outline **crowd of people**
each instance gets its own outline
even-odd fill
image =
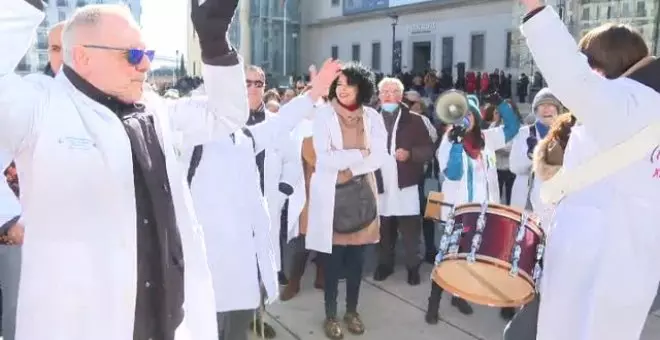
[[[12,73],[44,16],[44,4],[38,0],[6,0],[0,7],[8,21],[0,22],[0,44],[14,47],[0,57],[0,163],[8,184],[0,186],[0,285],[3,294],[3,339],[134,340],[240,340],[255,332],[264,338],[276,338],[275,328],[263,321],[266,307],[279,300],[284,303],[300,294],[302,277],[311,256],[316,267],[315,288],[322,290],[324,317],[318,325],[328,339],[342,339],[345,332],[361,336],[367,329],[360,314],[360,294],[366,250],[374,244],[378,258],[373,280],[387,281],[396,269],[395,246],[401,236],[408,285],[421,286],[420,267],[424,260],[438,267],[445,261],[447,226],[454,226],[453,208],[424,220],[428,194],[443,193],[443,204],[457,208],[473,202],[488,210],[503,206],[523,217],[533,212],[543,238],[537,262],[543,265],[542,277],[533,276],[538,292],[525,308],[502,307],[501,316],[512,320],[505,331],[506,340],[638,340],[658,287],[656,203],[660,196],[659,116],[660,62],[651,55],[641,35],[626,25],[606,25],[590,31],[577,45],[554,10],[538,0],[521,0],[528,10],[521,30],[550,87],[534,91],[529,122],[524,120],[515,101],[526,99],[529,80],[520,79],[513,99],[511,75],[459,72],[458,81],[431,71],[422,76],[381,77],[359,63],[328,60],[290,88],[268,90],[267,75],[258,65],[244,65],[226,35],[239,0],[192,0],[192,23],[199,37],[205,77],[191,83],[188,93],[159,93],[144,83],[154,52],[145,48],[139,27],[125,6],[89,4],[50,31],[48,71],[22,78]],[[432,325],[439,321],[439,303],[446,288],[433,277],[424,321]],[[452,295],[450,304],[466,316],[472,313],[472,298]],[[338,306],[339,282],[345,282],[345,308],[341,317]],[[462,101],[443,107],[442,96],[458,94]],[[284,266],[284,247],[294,250],[291,266]]]

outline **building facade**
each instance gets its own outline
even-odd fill
[[[624,23],[632,26],[639,30],[644,37],[653,55],[657,54],[658,42],[658,25],[660,21],[660,9],[658,0],[547,0],[548,4],[554,6],[562,17],[572,35],[578,40],[591,29],[608,22]],[[512,56],[512,64],[518,66],[520,71],[531,75],[537,71],[532,58],[519,31],[514,29]],[[513,10],[513,25],[520,25],[522,18],[525,14],[524,8],[516,0]]]
[[[302,55],[300,68],[304,69],[311,64],[317,64],[329,57],[359,61],[375,70],[388,74],[403,72],[419,73],[429,69],[451,69],[455,75],[457,63],[464,62],[467,70],[492,72],[495,68],[515,73],[511,60],[512,18],[512,3],[518,0],[356,0],[321,0],[303,3]]]
[[[289,75],[299,74],[298,70],[300,50],[300,4],[302,0],[251,0],[246,3],[248,12],[245,20],[240,20],[240,15],[235,16],[229,32],[231,43],[240,50],[249,51],[250,56],[246,59],[251,63],[262,67],[276,78],[283,78]],[[190,74],[201,76],[201,56],[196,35],[190,21],[188,25],[187,68]],[[241,48],[241,34],[248,29],[250,48]]]
[[[48,61],[48,32],[51,26],[68,19],[72,15],[76,8],[82,7],[89,4],[116,3],[126,4],[131,10],[135,19],[139,22],[142,10],[140,0],[45,0],[47,6],[45,11],[46,17],[37,30],[37,34],[34,40],[34,45],[19,64],[16,69],[17,72],[23,74],[35,72],[43,70]]]

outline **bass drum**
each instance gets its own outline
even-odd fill
[[[446,239],[444,254],[442,240],[438,258],[431,278],[445,290],[468,301],[478,304],[496,307],[517,307],[530,302],[536,294],[536,286],[541,274],[541,262],[544,246],[545,236],[540,226],[538,217],[528,212],[523,212],[514,208],[502,205],[490,204],[484,210],[480,204],[465,204],[457,207],[454,212],[454,228],[442,237]],[[478,221],[483,209],[485,212],[484,226],[479,233]]]

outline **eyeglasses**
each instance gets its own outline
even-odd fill
[[[265,85],[263,81],[259,80],[248,80],[250,79],[246,80],[246,86],[249,87],[253,86],[257,88],[261,88]]]
[[[126,59],[128,63],[135,66],[140,64],[145,56],[149,59],[150,63],[154,59],[155,55],[155,50],[147,50],[131,48],[132,49],[110,47],[106,46],[98,45],[83,45],[83,47],[87,48],[108,50],[124,52]]]

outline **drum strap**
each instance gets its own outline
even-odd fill
[[[525,210],[532,211],[533,211],[533,206],[531,200],[531,196],[534,184],[535,174],[532,170],[529,175],[528,184],[528,189],[525,206]]]
[[[568,171],[562,167],[557,174],[542,185],[540,195],[543,203],[557,204],[568,194],[578,191],[607,177],[627,167],[633,163],[649,156],[649,150],[653,150],[650,157],[654,157],[656,152],[660,149],[660,123],[655,123],[645,128],[631,138],[613,147],[598,154],[576,168]]]

